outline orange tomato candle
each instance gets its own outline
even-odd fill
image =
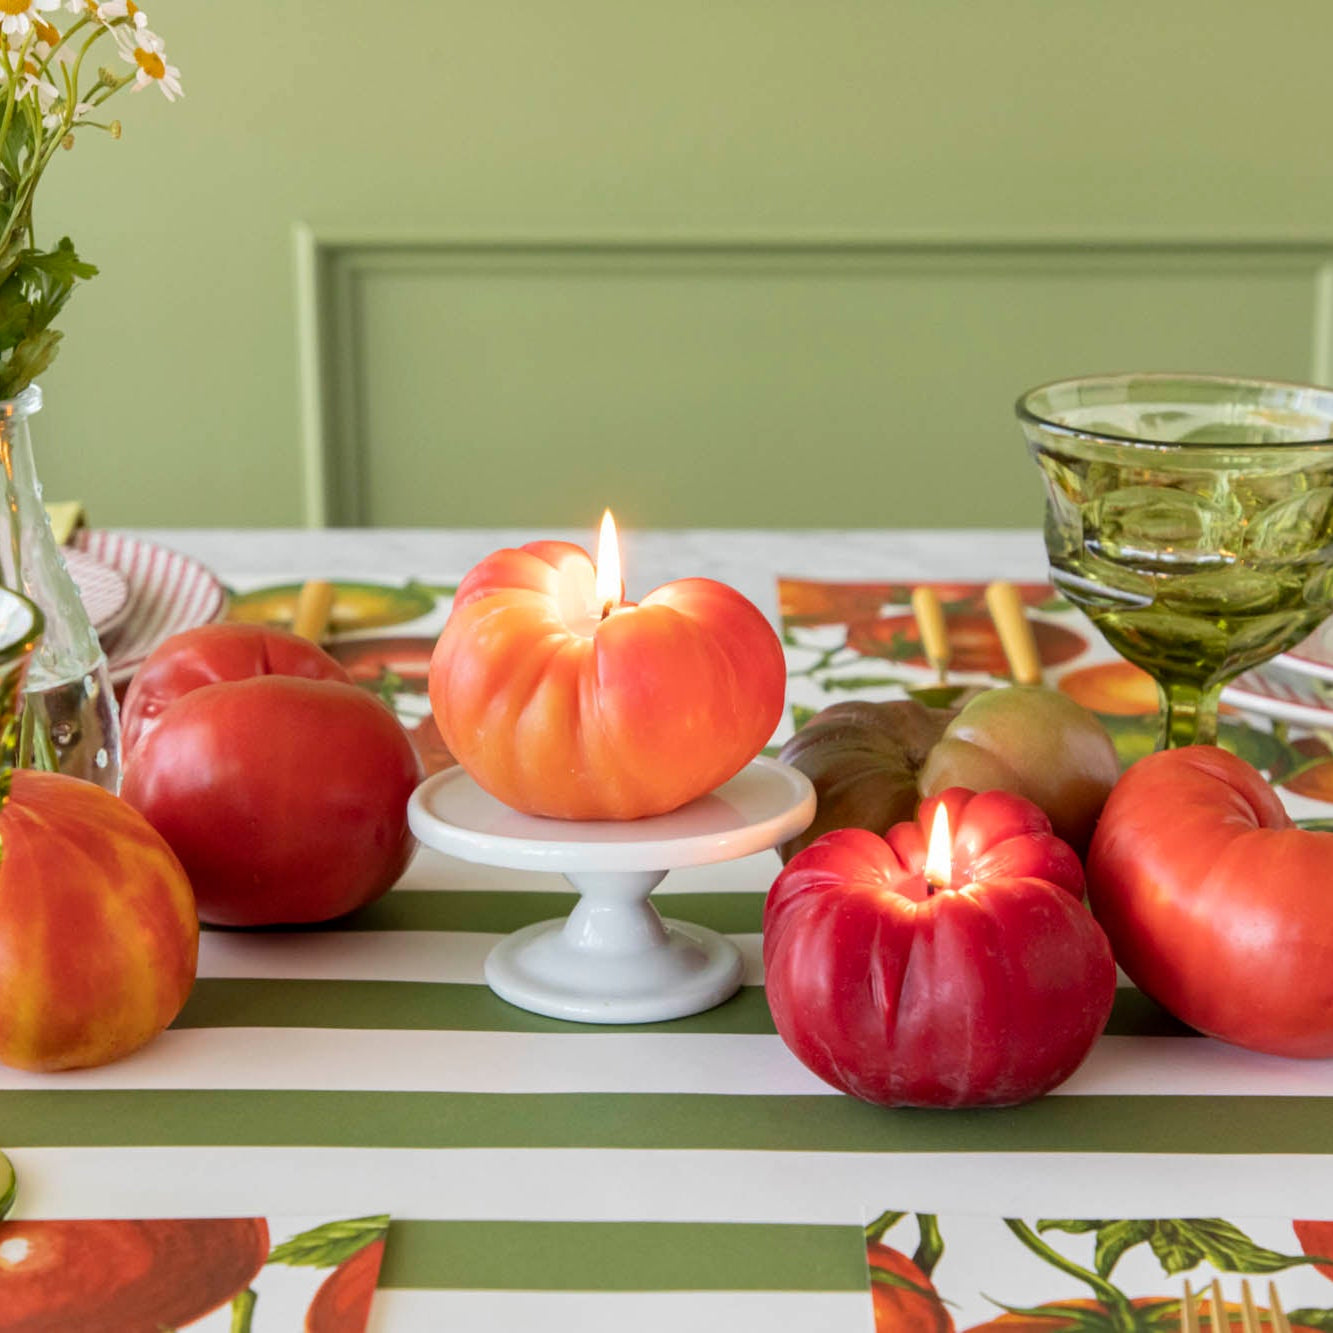
[[[781,717],[785,687],[785,663],[779,640],[760,610],[735,590],[711,579],[690,578],[663,585],[636,604],[624,601],[614,527],[607,513],[596,565],[578,545],[550,540],[495,552],[464,578],[432,657],[429,676],[430,703],[444,743],[478,784],[501,801],[525,813],[567,819],[631,819],[668,812],[711,790],[737,773],[766,743]]]

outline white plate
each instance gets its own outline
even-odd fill
[[[118,571],[127,581],[129,596],[120,626],[104,640],[112,682],[127,682],[150,652],[172,634],[222,618],[228,601],[225,587],[206,567],[191,558],[154,543],[105,530],[87,529],[76,532],[70,547],[75,551],[84,551]]]
[[[1333,619],[1329,619],[1289,652],[1278,655],[1274,660],[1279,665],[1293,671],[1327,680],[1333,680]]]
[[[1315,729],[1333,728],[1333,705],[1325,701],[1316,678],[1287,668],[1276,660],[1244,674],[1222,690],[1222,701],[1249,712]]]
[[[75,585],[92,626],[99,636],[106,636],[120,626],[129,610],[129,588],[127,580],[121,572],[84,550],[68,548],[63,552],[68,571]]]

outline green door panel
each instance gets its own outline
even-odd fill
[[[42,235],[70,234],[102,273],[72,300],[35,439],[48,494],[83,498],[103,525],[366,523],[588,525],[608,502],[633,526],[1032,525],[1039,491],[1010,414],[1018,390],[1062,373],[1137,367],[1198,368],[1333,379],[1333,178],[1326,146],[1326,53],[1333,48],[1333,8],[1322,1],[1071,4],[1066,0],[829,0],[679,0],[655,7],[616,0],[422,0],[389,7],[342,0],[230,0],[226,3],[147,6],[185,80],[186,99],[170,107],[152,90],[116,99],[121,141],[87,131],[52,166],[37,203]]]

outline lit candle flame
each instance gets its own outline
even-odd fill
[[[942,801],[936,808],[931,828],[924,871],[926,881],[933,888],[944,888],[950,886],[952,871],[951,846],[951,833],[946,805]]]
[[[595,592],[603,618],[620,603],[622,595],[622,575],[617,533],[611,512],[608,508],[602,517],[597,547],[595,567]]]

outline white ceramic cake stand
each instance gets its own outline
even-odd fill
[[[563,873],[582,896],[569,917],[530,925],[505,938],[486,958],[485,979],[495,993],[516,1006],[549,1016],[588,1023],[636,1023],[669,1020],[712,1007],[732,995],[741,983],[742,961],[736,946],[715,931],[689,923],[662,919],[648,898],[670,869],[726,861],[773,847],[806,829],[815,812],[815,792],[805,775],[775,760],[760,756],[724,785],[669,814],[632,821],[567,821],[522,815],[486,793],[458,766],[434,775],[421,784],[408,802],[409,825],[423,844],[459,858],[493,866]]]

